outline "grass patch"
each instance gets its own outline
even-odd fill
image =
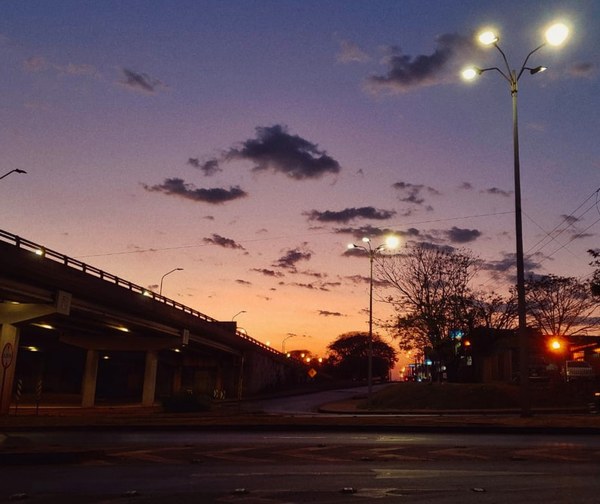
[[[447,383],[420,383],[409,382],[392,385],[372,395],[372,407],[376,409],[405,410],[452,410],[485,409],[511,409],[520,407],[520,389],[518,385],[503,383],[471,384]],[[590,401],[591,391],[580,384],[555,383],[557,384],[531,384],[531,403],[534,408],[577,407],[584,406]],[[364,408],[368,407],[365,400],[359,407]]]

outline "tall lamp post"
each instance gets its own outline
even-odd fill
[[[517,97],[518,91],[518,81],[526,70],[532,75],[547,70],[544,66],[531,67],[527,66],[528,61],[531,56],[547,44],[555,46],[561,45],[568,36],[568,29],[563,23],[555,23],[545,33],[546,42],[533,49],[526,57],[519,71],[511,69],[506,55],[498,44],[499,38],[493,31],[486,31],[480,34],[478,39],[483,45],[495,47],[500,53],[505,65],[504,70],[497,67],[483,68],[471,67],[464,70],[461,75],[467,80],[472,80],[486,71],[495,70],[508,82],[512,99],[513,147],[514,171],[516,259],[517,279],[518,327],[519,350],[520,354],[519,363],[521,406],[521,416],[530,416],[530,401],[528,351],[528,337],[526,323],[526,308],[522,227],[521,195]]]
[[[27,173],[25,170],[19,169],[14,169],[12,170],[11,170],[1,176],[0,175],[0,180],[6,177],[12,173],[26,174]]]
[[[369,258],[370,265],[369,296],[369,323],[368,346],[368,369],[367,373],[368,389],[368,398],[367,403],[368,409],[371,409],[373,378],[373,267],[374,259],[377,254],[385,249],[395,249],[399,243],[398,237],[394,236],[390,236],[386,238],[385,243],[373,248],[371,245],[371,241],[368,237],[364,237],[362,241],[367,246],[352,244],[348,244],[348,249],[361,249],[366,252]]]
[[[163,283],[164,278],[170,274],[176,271],[181,271],[184,269],[179,267],[177,268],[175,268],[169,271],[162,276],[160,282],[159,295],[162,295],[162,291]]]

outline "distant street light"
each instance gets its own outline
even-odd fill
[[[529,59],[532,55],[547,44],[557,46],[565,41],[569,32],[568,28],[563,23],[555,23],[546,32],[546,42],[538,46],[527,55],[518,73],[511,69],[507,57],[498,44],[499,38],[494,32],[488,31],[481,33],[478,38],[481,43],[488,46],[492,45],[501,53],[505,66],[506,72],[497,67],[483,68],[472,67],[465,69],[462,73],[463,79],[472,80],[486,71],[495,70],[508,82],[512,98],[513,132],[514,180],[515,194],[515,221],[518,317],[519,349],[520,353],[519,366],[522,416],[530,416],[530,399],[528,353],[528,340],[526,322],[526,309],[523,246],[522,228],[519,145],[517,99],[518,81],[526,69],[531,75],[547,70],[544,66],[530,67],[526,66]]]
[[[4,174],[5,175],[0,176],[0,180],[6,177],[12,173],[17,173],[24,174],[28,173],[24,170],[20,169],[13,169]]]
[[[182,268],[174,268],[166,273],[162,276],[160,282],[159,295],[162,295],[163,281],[166,276],[176,271],[181,271],[184,269]]]
[[[395,249],[399,244],[399,239],[395,236],[390,236],[386,238],[386,242],[372,249],[370,238],[365,237],[361,240],[368,246],[364,246],[353,244],[349,244],[347,249],[363,249],[368,255],[370,263],[370,276],[369,299],[369,324],[368,347],[368,409],[371,408],[373,377],[373,333],[372,329],[373,321],[373,265],[375,256],[380,252],[386,249]]]
[[[248,313],[244,310],[240,310],[242,311],[237,312],[232,318],[231,320],[234,321],[237,316],[244,313]]]
[[[289,335],[285,337],[282,341],[282,353],[286,354],[285,353],[285,344],[286,340],[296,337],[308,337],[305,335],[289,334]]]

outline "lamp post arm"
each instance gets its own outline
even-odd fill
[[[506,67],[507,73],[507,75],[511,75],[511,71],[509,63],[506,55],[502,49],[501,49],[497,43],[494,43],[494,47],[499,51],[502,56],[504,62]],[[506,77],[506,76],[502,71],[501,73]]]
[[[490,67],[488,68],[480,69],[479,72],[482,73],[493,70],[495,70],[510,84],[512,84],[512,81],[510,77],[498,67]]]
[[[526,70],[527,63],[530,57],[536,52],[546,45],[547,44],[543,43],[530,52],[525,59],[517,76],[517,81],[521,76],[525,69]]]

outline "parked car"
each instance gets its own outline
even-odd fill
[[[568,382],[578,380],[593,380],[595,376],[594,371],[591,365],[587,362],[580,360],[570,360],[565,362],[565,380]]]

